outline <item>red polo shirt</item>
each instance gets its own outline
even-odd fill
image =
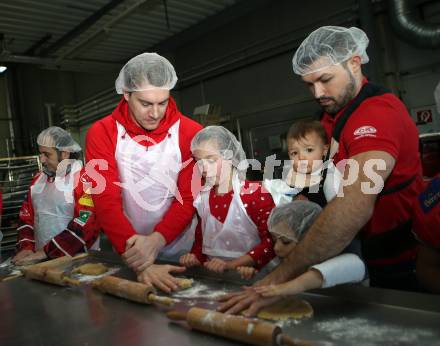
[[[420,158],[418,148],[418,131],[405,106],[396,96],[390,93],[371,97],[363,101],[350,117],[342,130],[339,142],[339,149],[334,158],[335,164],[344,159],[350,158],[358,154],[369,151],[384,151],[393,156],[396,161],[394,169],[385,183],[385,188],[393,187],[415,176],[415,181],[407,187],[397,192],[382,196],[377,199],[372,217],[365,226],[363,234],[367,237],[383,233],[410,219],[412,212],[411,206],[415,197],[423,187]],[[325,113],[322,122],[327,132],[328,137],[331,138],[337,119],[343,113],[344,109],[334,116]],[[414,257],[415,252],[411,250],[399,256],[399,258],[389,259],[388,264],[396,263]]]

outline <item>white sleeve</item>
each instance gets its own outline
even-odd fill
[[[270,193],[274,202],[276,206],[284,204],[291,202],[293,197],[298,194],[298,190],[289,186],[286,182],[280,179],[274,179],[270,180],[266,178],[263,183],[263,187]]]
[[[338,193],[342,178],[342,175],[338,169],[331,163],[329,165],[327,169],[327,174],[326,179],[324,182],[323,189],[327,202],[331,201]]]
[[[323,281],[322,288],[332,287],[341,284],[359,282],[363,280],[365,276],[365,264],[357,255],[350,253],[345,253],[313,266],[311,268],[319,271],[323,277]]]

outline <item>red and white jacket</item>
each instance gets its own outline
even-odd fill
[[[191,191],[191,181],[194,165],[190,148],[191,141],[195,134],[203,127],[180,113],[172,97],[170,97],[164,118],[162,119],[158,128],[152,131],[147,131],[137,125],[131,118],[126,100],[122,98],[112,114],[94,123],[87,133],[86,142],[86,158],[88,165],[94,160],[104,159],[108,165],[104,170],[97,165],[93,168],[105,181],[105,187],[101,193],[93,194],[97,217],[102,228],[112,243],[117,252],[121,254],[125,252],[126,240],[137,233],[124,212],[119,176],[118,163],[115,158],[116,148],[118,141],[118,133],[117,122],[123,126],[126,134],[133,138],[137,136],[146,136],[153,141],[143,141],[137,142],[146,147],[162,142],[168,134],[168,130],[179,120],[179,144],[182,162],[192,161],[181,169],[178,176],[177,187],[183,202],[182,204],[175,198],[160,222],[154,227],[154,231],[159,232],[165,239],[168,245],[180,235],[192,220],[195,212],[193,205],[193,195]]]
[[[49,258],[54,258],[66,255],[72,256],[80,252],[84,252],[92,247],[96,243],[99,236],[100,227],[96,219],[95,210],[91,196],[87,193],[89,184],[77,180],[84,175],[84,169],[75,175],[75,179],[78,183],[73,191],[74,211],[72,219],[64,230],[49,241],[43,248],[44,251]],[[31,188],[41,175],[46,173],[39,172],[33,179],[30,186],[19,213],[18,242],[16,248],[17,252],[24,250],[29,250],[36,251],[35,246],[34,221],[35,215],[31,192]],[[48,178],[47,184],[54,184],[54,178]]]

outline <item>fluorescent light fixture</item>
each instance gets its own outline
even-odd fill
[[[7,70],[7,67],[5,66],[0,66],[0,73],[2,73]]]

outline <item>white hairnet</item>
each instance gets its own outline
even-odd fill
[[[116,92],[121,95],[125,92],[130,92],[141,91],[156,88],[165,89],[169,90],[173,89],[178,79],[173,65],[165,58],[155,53],[144,53],[136,56],[127,62],[121,70],[115,84]]]
[[[53,126],[44,130],[38,135],[37,140],[37,144],[40,146],[55,148],[60,151],[72,152],[72,153],[81,151],[82,150],[80,146],[72,137],[67,131],[59,127]]]
[[[292,233],[290,239],[295,240],[300,240],[305,233],[317,218],[322,209],[318,204],[305,200],[295,200],[289,203],[283,204],[274,208],[269,216],[268,223],[269,232],[271,232],[272,228],[280,223],[280,222],[285,221]],[[289,234],[283,234],[283,236],[289,238]]]
[[[362,64],[368,63],[369,59],[366,50],[369,40],[365,32],[358,28],[354,27],[348,28],[336,26],[324,26],[312,32],[302,43],[295,53],[292,61],[294,73],[303,76],[323,69],[333,65],[339,64],[356,55],[360,55]]]
[[[201,143],[209,141],[215,143],[220,154],[225,160],[231,160],[232,166],[236,168],[240,179],[245,179],[248,164],[245,153],[240,142],[236,139],[235,135],[225,128],[221,126],[208,126],[197,133],[194,137],[191,143],[191,153],[199,147]]]

